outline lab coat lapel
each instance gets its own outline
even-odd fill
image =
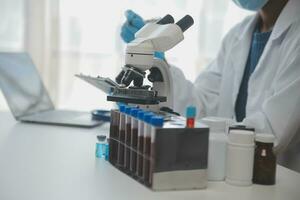
[[[264,67],[263,62],[267,59],[270,52],[271,51],[272,51],[275,44],[279,44],[275,41],[279,40],[280,41],[294,21],[298,20],[300,17],[298,8],[300,7],[300,1],[298,0],[290,0],[285,7],[279,17],[274,26],[272,33],[268,42],[260,59],[255,70],[251,76],[250,80],[256,77],[260,74]],[[272,52],[272,56],[273,55],[279,52]],[[277,64],[279,63],[274,63]]]
[[[292,24],[300,18],[299,9],[300,5],[300,1],[298,0],[289,0],[289,1],[285,7],[282,11],[279,17],[276,22],[270,38],[272,40],[278,39],[280,37],[285,33]]]
[[[258,19],[258,15],[252,19],[246,26],[242,33],[240,35],[237,41],[234,45],[232,49],[231,60],[230,58],[233,67],[234,73],[233,80],[234,78],[233,87],[233,102],[232,102],[234,107],[235,105],[240,86],[243,76],[247,61],[250,49],[251,42],[252,38],[252,34],[256,25],[257,19]]]

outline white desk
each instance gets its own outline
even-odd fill
[[[96,135],[106,133],[108,125],[104,128],[84,129],[19,123],[15,121],[9,113],[0,113],[0,200],[88,200],[92,199],[99,200],[115,200],[119,199],[126,200],[152,200],[156,199],[187,200],[213,200],[217,199],[240,200],[244,199],[259,200],[300,200],[300,174],[279,166],[277,169],[277,184],[274,186],[265,186],[255,185],[248,187],[235,187],[222,182],[210,182],[206,190],[190,191],[153,192],[138,183],[125,175],[113,167],[107,161],[96,159],[94,155]]]

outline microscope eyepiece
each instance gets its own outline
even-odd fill
[[[174,23],[174,18],[170,15],[168,14],[165,16],[156,23],[162,25],[166,24],[170,24]]]
[[[193,19],[190,15],[187,15],[185,16],[176,23],[181,29],[183,33],[184,32],[194,24],[194,20]]]

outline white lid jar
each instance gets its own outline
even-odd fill
[[[206,118],[202,118],[201,121],[210,127],[210,132],[221,132],[223,133],[225,129],[225,133],[229,132],[228,131],[229,126],[233,123],[232,119],[228,118],[214,117],[204,117]]]
[[[210,130],[209,137],[208,161],[208,180],[211,181],[223,181],[225,178],[225,172],[226,156],[227,134],[227,129],[231,120],[231,119],[212,117],[208,117],[201,120],[204,124],[208,125]]]
[[[254,158],[254,133],[253,129],[243,128],[241,127],[240,129],[236,128],[230,130],[229,135],[227,149],[226,173],[226,182],[233,185],[246,186],[252,184],[253,164]]]

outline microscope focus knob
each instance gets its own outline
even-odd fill
[[[163,77],[160,71],[157,67],[154,67],[150,69],[150,73],[147,78],[149,78],[147,79],[151,82],[163,82]]]

